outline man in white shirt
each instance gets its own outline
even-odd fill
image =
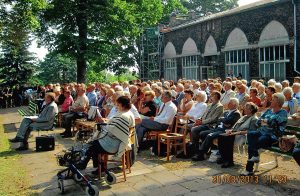
[[[230,82],[224,82],[224,88],[225,92],[222,95],[220,101],[224,108],[224,110],[227,110],[228,108],[228,104],[230,100],[230,99],[235,97],[235,93],[232,89],[232,83]]]
[[[162,104],[156,117],[152,117],[149,119],[143,119],[140,124],[139,123],[136,127],[136,131],[138,139],[139,144],[141,144],[143,140],[144,134],[149,131],[163,131],[167,130],[169,126],[173,123],[173,120],[177,112],[177,108],[175,104],[171,101],[172,97],[171,92],[169,91],[165,91],[162,96],[162,100],[163,104]]]

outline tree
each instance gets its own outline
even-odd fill
[[[77,67],[77,82],[85,82],[88,64],[96,62],[97,67],[103,70],[109,67],[116,71],[118,66],[131,66],[127,62],[128,53],[124,56],[125,51],[130,47],[133,47],[135,39],[145,26],[156,24],[162,15],[162,2],[158,0],[128,1],[122,0],[72,0],[52,0],[45,11],[41,16],[41,20],[42,26],[39,34],[45,44],[51,50],[55,50],[61,54],[64,54],[76,59]]]
[[[207,14],[208,13],[216,13],[227,10],[231,9],[238,6],[238,0],[181,0],[182,3],[184,7],[186,7],[188,10],[197,12],[200,16],[203,16]]]
[[[72,59],[66,56],[61,55],[54,52],[50,53],[48,53],[43,61],[41,61],[38,65],[37,73],[36,78],[37,76],[38,80],[45,84],[48,83],[59,83],[72,82],[76,81],[76,62]]]

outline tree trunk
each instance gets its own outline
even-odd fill
[[[78,6],[78,11],[76,19],[79,33],[79,37],[78,44],[79,44],[76,62],[77,60],[77,82],[80,83],[86,83],[87,62],[86,56],[87,48],[87,0],[80,0]]]

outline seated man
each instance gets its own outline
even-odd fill
[[[258,151],[261,148],[271,147],[270,146],[277,141],[278,135],[281,135],[285,128],[287,121],[287,114],[286,110],[282,109],[285,99],[284,95],[280,93],[275,93],[272,97],[271,106],[270,104],[270,109],[266,110],[256,123],[260,127],[256,130],[251,130],[247,133],[248,145],[248,159],[245,171],[240,174],[243,175],[253,175],[253,167],[255,162],[259,162]]]
[[[256,125],[257,118],[255,114],[258,110],[258,109],[257,105],[252,102],[248,102],[245,106],[244,110],[245,114],[242,118],[239,119],[233,127],[232,129],[226,129],[226,134],[220,134],[218,138],[218,147],[221,157],[222,158],[217,161],[218,164],[223,164],[221,168],[226,168],[230,167],[234,165],[233,158],[233,152],[234,144],[241,145],[245,143],[246,137],[245,133],[246,134],[248,130],[254,130],[257,128]]]
[[[8,141],[13,142],[13,143],[18,142],[22,142],[21,146],[15,150],[27,150],[28,148],[28,138],[32,130],[43,129],[51,129],[53,126],[54,121],[56,116],[58,112],[58,110],[57,106],[55,102],[55,97],[54,93],[48,93],[45,95],[45,99],[46,105],[42,111],[37,118],[24,118],[21,123],[20,127],[15,138]]]
[[[192,128],[191,133],[192,131],[192,143],[194,151],[197,152],[199,149],[199,145],[200,133],[203,131],[209,130],[214,128],[219,118],[223,113],[223,107],[219,100],[220,100],[221,95],[220,92],[214,91],[211,94],[210,101],[211,99],[212,104],[208,106],[205,112],[201,118],[197,120],[196,120],[195,124],[196,126]]]
[[[89,101],[86,95],[85,96],[85,91],[84,87],[80,86],[79,86],[77,90],[77,96],[74,103],[70,108],[70,112],[66,113],[62,115],[62,123],[65,130],[62,134],[61,132],[62,137],[65,138],[72,137],[72,134],[71,129],[73,121],[79,118],[82,118],[82,113],[86,112],[87,109],[89,105]]]
[[[224,112],[224,117],[219,118],[218,123],[218,127],[214,129],[210,129],[201,131],[200,134],[200,138],[202,142],[200,146],[199,150],[196,155],[191,159],[194,161],[200,161],[204,160],[204,156],[209,150],[212,147],[214,139],[218,138],[219,134],[224,133],[226,129],[229,129],[240,119],[241,115],[237,108],[238,108],[239,104],[238,100],[235,98],[231,98],[227,106],[229,110],[229,111]]]
[[[139,123],[136,127],[136,131],[138,140],[138,144],[141,145],[142,143],[145,132],[152,131],[164,131],[168,129],[168,128],[172,123],[177,111],[177,108],[175,104],[171,101],[172,97],[171,92],[169,91],[165,91],[162,96],[162,101],[163,103],[159,110],[159,111],[156,117],[152,117],[149,119],[143,119],[140,124]]]

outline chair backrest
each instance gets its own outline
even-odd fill
[[[178,129],[182,130],[183,128],[183,134],[186,135],[188,130],[188,126],[189,118],[184,116],[177,115],[175,118],[176,119],[175,122],[176,122],[175,127],[175,133],[178,133]]]
[[[32,115],[36,115],[37,114],[37,110],[38,106],[37,104],[30,100],[29,105],[29,111]]]

